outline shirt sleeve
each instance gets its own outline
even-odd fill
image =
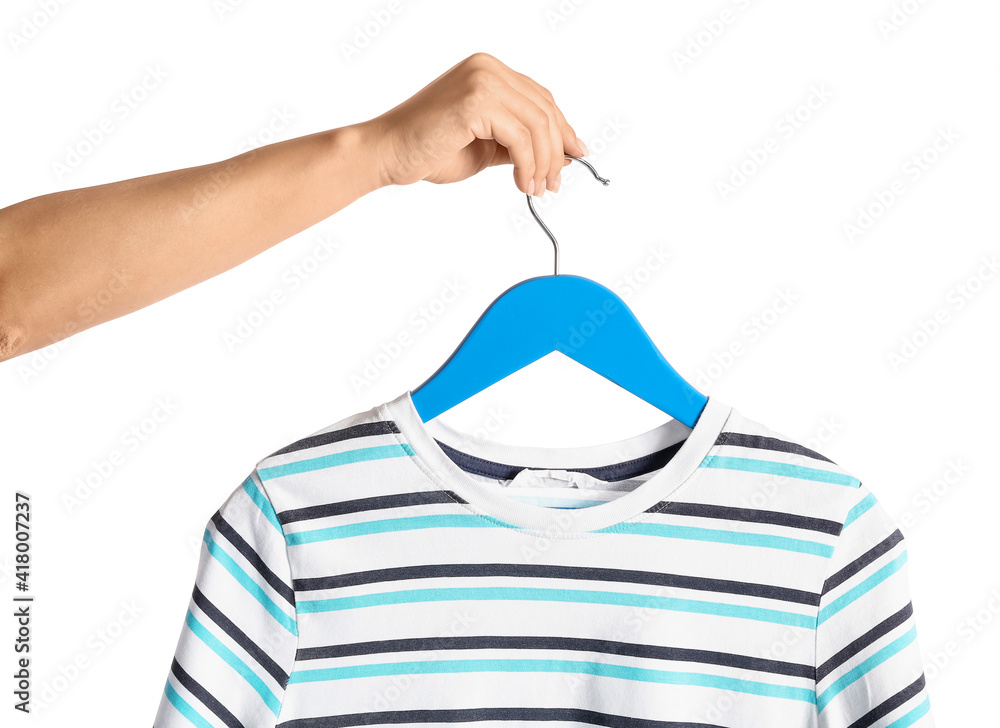
[[[196,580],[153,728],[191,728],[271,728],[276,725],[298,641],[295,601],[283,530],[255,470],[210,519],[203,536]]]
[[[845,520],[822,589],[816,634],[816,695],[819,728],[930,728],[934,726],[922,663],[908,581],[907,552],[905,538],[871,492],[862,484],[858,489],[857,497]]]

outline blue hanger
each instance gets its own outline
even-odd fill
[[[555,275],[529,278],[507,289],[485,311],[449,358],[435,373],[411,393],[412,402],[424,423],[553,351],[558,351],[615,383],[689,427],[693,427],[708,400],[679,375],[660,352],[622,299],[608,288],[586,277],[559,274],[559,250],[557,240],[537,215],[530,195],[526,196],[530,211],[552,242],[555,250]],[[605,185],[609,184],[586,160],[565,156],[583,164]]]

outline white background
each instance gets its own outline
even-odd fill
[[[1000,6],[986,0],[903,0],[535,3],[401,2],[342,3],[185,0],[171,3],[10,1],[4,6],[0,206],[43,194],[225,159],[264,141],[277,141],[370,118],[402,101],[462,58],[482,49],[548,87],[612,184],[605,189],[574,164],[557,195],[547,194],[538,207],[563,246],[563,272],[591,277],[620,292],[673,365],[702,391],[832,458],[870,487],[907,536],[911,587],[934,715],[939,725],[971,725],[995,693],[1000,630],[997,437],[999,277],[981,264],[1000,253],[997,219],[1000,106],[997,99]],[[212,280],[51,348],[0,365],[0,459],[2,463],[0,578],[5,603],[13,596],[13,492],[26,490],[33,499],[34,689],[47,702],[29,719],[13,713],[10,676],[0,679],[3,725],[149,725],[156,710],[193,582],[201,533],[210,516],[259,459],[281,446],[417,386],[440,365],[492,300],[516,281],[551,272],[551,246],[532,220],[506,166],[454,185],[419,184],[376,191],[324,222]],[[552,355],[441,416],[448,424],[516,444],[577,445],[619,439],[656,427],[666,415],[559,355]],[[275,287],[286,300],[236,347],[225,341]],[[350,380],[404,331],[413,342],[360,389]],[[13,669],[13,618],[0,627],[3,676]],[[860,236],[844,229],[873,204],[877,217]],[[104,118],[112,127],[89,151],[82,142]],[[920,329],[940,308],[946,319],[930,337]],[[117,451],[119,464],[104,478],[95,472]],[[880,214],[876,206],[895,182],[898,193]],[[463,291],[448,303],[439,298],[449,282]],[[735,167],[750,173],[725,195]],[[147,427],[141,443],[124,436],[132,427]],[[76,488],[89,478],[100,485],[79,497]],[[386,26],[368,25],[373,13],[390,17]],[[321,239],[336,251],[315,260]]]

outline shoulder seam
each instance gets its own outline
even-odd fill
[[[282,537],[282,544],[288,570],[289,580],[292,591],[295,628],[295,652],[297,652],[301,636],[301,631],[299,626],[297,600],[294,587],[295,581],[292,571],[291,562],[289,555],[287,539],[283,523],[278,519]],[[277,510],[263,480],[260,476],[255,465],[251,475],[277,516]],[[279,716],[284,704],[288,682],[286,681],[282,688],[282,696],[278,711]],[[288,670],[288,679],[290,680],[292,669]],[[294,666],[294,651],[292,665]]]
[[[833,544],[833,548],[819,585],[819,599],[816,606],[816,624],[814,628],[814,654],[813,663],[814,693],[818,686],[817,674],[818,670],[818,652],[819,618],[823,597],[823,587],[830,575],[834,562],[834,557],[840,544],[847,516],[850,512],[862,499],[858,497],[861,491],[861,481],[859,480],[858,485],[854,487],[855,497],[840,521],[841,524]]]

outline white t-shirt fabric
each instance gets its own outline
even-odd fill
[[[260,460],[207,523],[194,589],[155,720],[155,728],[418,726],[551,724],[652,728],[901,728],[933,728],[908,582],[906,545],[901,532],[865,485],[829,459],[750,419],[712,396],[692,429],[675,420],[619,442],[572,448],[517,446],[476,439],[434,420],[423,423],[407,391],[389,402],[347,417]]]

